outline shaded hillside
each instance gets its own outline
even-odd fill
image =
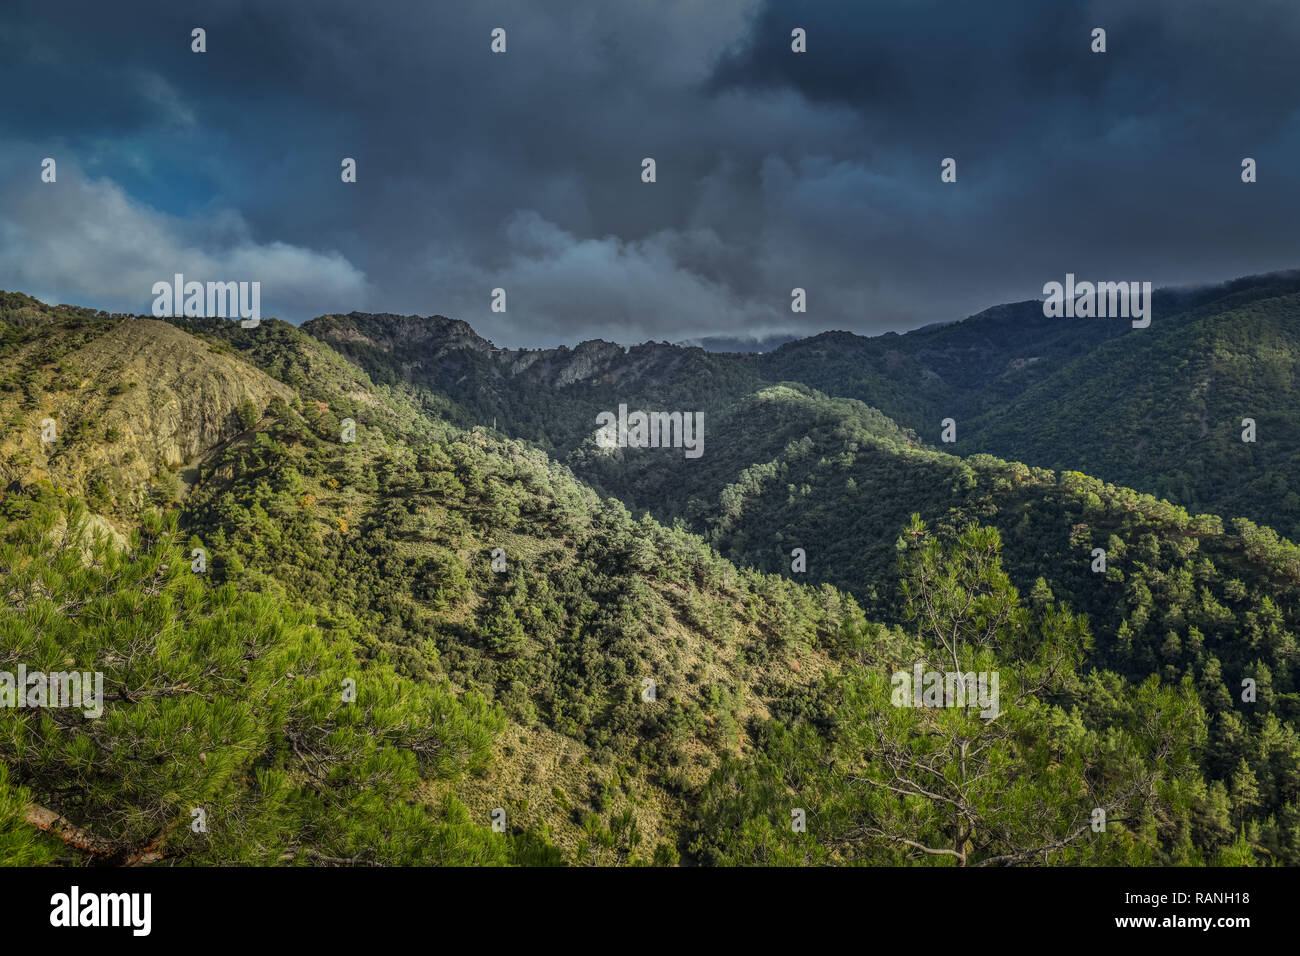
[[[656,449],[600,448],[591,438],[566,458],[567,463],[587,481],[611,492],[630,507],[649,510],[662,520],[687,519],[700,531],[734,509],[728,489],[752,466],[841,438],[869,436],[896,445],[913,448],[921,445],[915,434],[901,428],[878,411],[854,400],[831,399],[802,385],[787,383],[758,390],[705,416],[704,454],[697,458],[686,458],[682,452]]]
[[[828,332],[758,355],[729,355],[652,343],[627,349],[607,342],[586,342],[574,349],[512,351],[495,348],[459,321],[355,313],[316,319],[303,326],[384,382],[410,381],[444,397],[464,410],[463,424],[480,424],[534,442],[563,461],[590,442],[598,412],[619,407],[706,412],[706,420],[724,423],[728,405],[771,384],[798,383],[832,396],[861,400],[931,443],[939,443],[942,419],[956,419],[958,454],[985,452],[1040,467],[1076,469],[1171,500],[1190,509],[1246,517],[1300,537],[1300,489],[1292,488],[1300,447],[1300,404],[1292,383],[1300,358],[1297,340],[1300,276],[1281,272],[1198,289],[1156,290],[1151,327],[1136,330],[1124,319],[1057,319],[1045,317],[1038,300],[998,306],[959,322],[870,338],[846,332]],[[586,465],[587,455],[570,460],[584,478],[619,496],[638,500],[638,489]],[[1253,446],[1240,443],[1242,417],[1255,418],[1259,437]]]
[[[936,444],[944,417],[957,420],[956,453],[985,452],[1043,467],[1080,470],[1169,499],[1190,509],[1245,516],[1300,538],[1300,489],[1294,487],[1300,467],[1300,400],[1293,381],[1300,364],[1300,279],[1294,272],[1246,278],[1203,289],[1156,291],[1151,326],[1135,330],[1123,319],[1048,319],[1037,301],[1001,306],[940,328],[874,338],[833,333],[789,344],[759,359],[766,378],[799,381],[830,394],[862,399]],[[1242,417],[1255,418],[1259,437],[1253,446],[1241,443]]]
[[[411,381],[454,403],[467,413],[463,424],[493,425],[505,434],[535,442],[561,459],[591,437],[596,415],[623,402],[654,401],[659,409],[711,411],[763,384],[750,357],[705,352],[702,348],[650,343],[629,348],[593,339],[572,349],[524,350],[497,349],[473,333],[465,323],[438,317],[355,314],[322,316],[302,325],[303,331],[325,342],[356,363],[381,384]]]
[[[1145,331],[1153,334],[1127,337],[1097,349],[1042,380],[1011,401],[976,418],[967,434],[972,445],[1057,467],[1071,467],[1142,487],[1188,506],[1267,522],[1294,539],[1300,532],[1300,291],[1282,295],[1216,302]],[[1244,418],[1254,421],[1255,441],[1243,442]]]

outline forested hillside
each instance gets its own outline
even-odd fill
[[[843,627],[862,622],[851,598],[736,569],[691,536],[632,518],[615,502],[604,502],[535,451],[444,424],[401,394],[376,387],[336,354],[282,322],[251,330],[209,322],[199,338],[161,323],[53,311],[58,332],[158,342],[158,368],[185,342],[184,366],[237,362],[250,380],[272,375],[294,391],[237,406],[191,460],[170,462],[158,450],[153,418],[93,441],[147,462],[161,477],[139,489],[112,485],[89,522],[63,488],[84,470],[62,460],[103,454],[51,449],[9,482],[4,505],[9,537],[0,559],[7,594],[1,624],[7,665],[76,661],[84,669],[110,662],[106,715],[98,722],[59,710],[57,735],[31,710],[2,710],[10,805],[57,830],[93,833],[96,854],[128,861],[162,852],[193,858],[192,809],[239,826],[201,851],[230,859],[386,862],[673,862],[687,846],[691,801],[723,753],[744,747],[749,722],[771,716],[839,666],[830,659]],[[60,404],[62,378],[24,393],[14,366],[11,421],[17,431],[32,430]],[[326,798],[353,780],[356,801],[338,800],[339,818],[312,828],[280,806]],[[183,421],[208,416],[203,393],[176,388]],[[152,769],[161,739],[174,763],[160,779],[131,780]],[[251,616],[266,627],[267,652],[239,622]],[[503,810],[509,838],[490,842],[497,809]],[[259,719],[230,734],[234,706]],[[345,676],[356,680],[356,705],[340,702]],[[125,384],[104,372],[96,386],[110,394]],[[427,820],[419,829],[389,819],[395,813]],[[191,573],[193,550],[206,554],[206,572]],[[308,685],[283,687],[285,672],[301,673]],[[356,441],[341,441],[345,418],[356,423]],[[278,655],[264,671],[249,669],[264,653]],[[166,609],[194,603],[194,621]],[[198,771],[215,764],[222,773],[210,782]],[[114,802],[124,788],[141,802]],[[105,626],[120,615],[135,625]]]
[[[858,399],[934,445],[940,444],[942,419],[956,420],[956,454],[986,453],[1054,470],[1078,470],[1170,500],[1191,510],[1248,518],[1300,538],[1300,399],[1294,374],[1300,366],[1300,275],[1279,272],[1194,290],[1157,290],[1150,327],[1135,330],[1123,319],[1047,319],[1038,300],[999,306],[952,324],[869,338],[846,332],[827,332],[760,355],[729,355],[651,343],[626,350],[610,343],[587,342],[571,350],[499,350],[452,320],[357,314],[321,317],[303,326],[383,381],[413,381],[460,404],[475,421],[496,426],[565,460],[590,440],[595,414],[625,401],[631,406],[701,410],[710,418],[766,386],[797,382],[833,397]],[[1243,417],[1256,423],[1256,441],[1242,442]],[[578,461],[576,469],[585,480],[602,480],[598,468],[589,474]],[[607,490],[625,497],[632,488],[616,481]]]
[[[1080,471],[1168,499],[1191,510],[1247,517],[1296,539],[1300,532],[1300,398],[1294,378],[1300,365],[1300,276],[1288,273],[1248,278],[1200,290],[1162,290],[1155,294],[1151,326],[1135,330],[1123,319],[1046,319],[1038,301],[1001,306],[944,327],[871,339],[837,332],[796,342],[757,359],[768,381],[796,380],[832,395],[861,399],[938,445],[943,418],[956,420],[956,443],[947,449],[963,455],[983,452],[1041,467]],[[1242,442],[1243,417],[1256,422],[1256,442]]]
[[[1097,320],[1046,320],[1038,302],[1002,307],[953,325],[874,340],[833,332],[759,356],[711,356],[712,362],[733,364],[731,374],[697,378],[701,392],[693,403],[684,379],[644,375],[620,390],[600,381],[518,382],[519,392],[551,419],[544,436],[565,436],[566,461],[585,481],[664,521],[682,521],[735,563],[850,591],[876,621],[901,623],[907,611],[897,589],[898,534],[915,512],[950,536],[975,521],[999,529],[1009,578],[1024,593],[1063,601],[1088,615],[1096,641],[1087,661],[1137,680],[1155,673],[1171,684],[1188,676],[1198,687],[1215,729],[1204,766],[1226,792],[1243,766],[1271,778],[1258,811],[1274,848],[1296,853],[1296,634],[1300,632],[1298,550],[1267,526],[1291,527],[1288,479],[1300,453],[1299,412],[1289,382],[1300,351],[1295,339],[1298,279],[1276,275],[1193,292],[1161,292],[1148,330]],[[646,449],[599,449],[592,440],[595,411],[622,400],[633,407],[705,410],[707,453],[696,462]],[[1170,476],[1187,468],[1179,484],[1190,501],[1233,502],[1222,519],[1082,474],[1075,460],[1095,461],[1101,473],[1126,473],[1137,486],[1170,488]],[[900,428],[874,408],[790,382],[746,390],[745,374],[757,365],[765,378],[795,378],[890,409],[915,429]],[[1252,415],[1268,442],[1244,443],[1230,407],[1266,407],[1280,411]],[[1218,366],[1213,412],[1190,396],[1191,379]],[[408,373],[436,394],[443,385],[434,361]],[[352,355],[367,368],[385,367],[390,346]],[[1243,680],[1269,688],[1247,711],[1239,706]],[[957,417],[957,443],[939,444],[939,419]],[[972,452],[989,445],[1026,451],[1010,461]],[[354,315],[336,324],[373,330],[384,322]],[[497,428],[528,435],[530,427],[502,413]],[[1285,740],[1281,768],[1269,754],[1274,739]],[[1154,444],[1154,453],[1138,459],[1122,450]],[[1056,472],[1019,461],[1066,462]],[[492,388],[516,381],[498,369]],[[1094,571],[1097,548],[1105,552],[1105,569]]]
[[[102,670],[105,713],[0,708],[0,853],[10,862],[385,864],[1237,864],[1300,863],[1299,549],[1260,523],[1196,513],[1090,476],[968,453],[963,417],[956,446],[934,447],[933,396],[976,402],[974,372],[919,393],[902,373],[927,377],[933,351],[893,348],[857,365],[867,403],[824,380],[768,382],[780,356],[723,356],[659,345],[502,354],[454,320],[352,315],[247,329],[223,320],[146,320],[60,307],[6,293],[1,311],[0,668]],[[705,454],[596,447],[594,415],[619,404],[706,412]],[[890,677],[918,666],[1001,675],[1000,712],[896,705]],[[1056,376],[1131,337],[1085,349],[1080,325],[1056,339],[1022,336],[1017,347],[1051,347]],[[913,334],[959,349],[959,325]]]

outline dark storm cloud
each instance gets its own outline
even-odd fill
[[[777,334],[834,327],[876,331],[959,317],[1001,300],[1027,298],[1067,271],[1109,278],[1191,283],[1298,264],[1297,14],[1293,3],[775,3],[729,2],[368,4],[306,1],[181,5],[19,4],[0,14],[0,83],[22,92],[0,117],[0,285],[104,307],[148,310],[148,283],[182,269],[220,270],[263,281],[263,312],[295,319],[354,308],[457,315],[506,345],[538,345],[598,336],[624,341]],[[38,182],[39,159],[60,159],[59,192]],[[1260,183],[1242,185],[1238,165],[1247,154],[1260,162]],[[809,314],[789,313],[791,287],[808,289]],[[339,183],[341,157],[358,159],[359,183]],[[939,183],[939,160],[958,159],[959,183]],[[1088,52],[1092,27],[1107,28],[1109,53]],[[208,53],[189,52],[191,27],[208,29]],[[509,312],[489,312],[489,290],[507,288]],[[509,53],[488,52],[494,26],[508,30]],[[790,53],[791,28],[808,30],[808,54]],[[657,159],[658,183],[640,183],[641,157]]]

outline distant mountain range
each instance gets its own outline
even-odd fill
[[[796,383],[873,406],[929,444],[939,445],[942,419],[955,419],[957,442],[944,450],[964,455],[982,452],[1036,466],[1080,470],[1204,511],[1249,517],[1300,538],[1300,398],[1295,377],[1300,364],[1300,272],[1246,278],[1214,287],[1156,292],[1152,326],[1139,330],[1118,319],[1047,319],[1038,301],[997,306],[963,321],[872,338],[838,331],[792,341],[764,354],[715,354],[696,347],[650,344],[628,348],[597,340],[551,350],[499,350],[454,320],[360,314],[326,316],[304,324],[304,331],[329,343],[381,381],[409,380],[443,395],[471,413],[566,459],[590,437],[596,412],[618,402],[716,412],[765,385]],[[1243,417],[1256,421],[1256,442],[1242,443]]]

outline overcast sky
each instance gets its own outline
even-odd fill
[[[670,0],[335,2],[77,3],[6,0],[0,18],[0,285],[53,301],[148,313],[153,283],[182,271],[190,280],[260,280],[262,312],[298,322],[322,313],[357,310],[453,315],[504,346],[546,346],[600,336],[622,342],[847,330],[874,333],[960,318],[996,303],[1040,296],[1043,282],[1078,277],[1189,285],[1300,265],[1300,4],[1292,0],[1040,0],[1033,2]],[[792,287],[807,289],[808,313],[790,312]],[[490,312],[491,288],[506,288],[508,312]],[[191,53],[191,28],[207,29],[207,53]],[[1258,160],[1258,183],[1241,183],[1241,160]],[[342,158],[357,159],[358,182],[340,182]],[[1107,53],[1090,52],[1092,28],[1107,29]],[[940,182],[942,158],[957,159],[957,183]],[[41,159],[57,159],[57,183],[41,183]],[[642,157],[656,158],[657,183],[641,182]],[[492,28],[506,29],[507,53],[490,52]],[[807,54],[790,51],[793,28],[807,30]]]

